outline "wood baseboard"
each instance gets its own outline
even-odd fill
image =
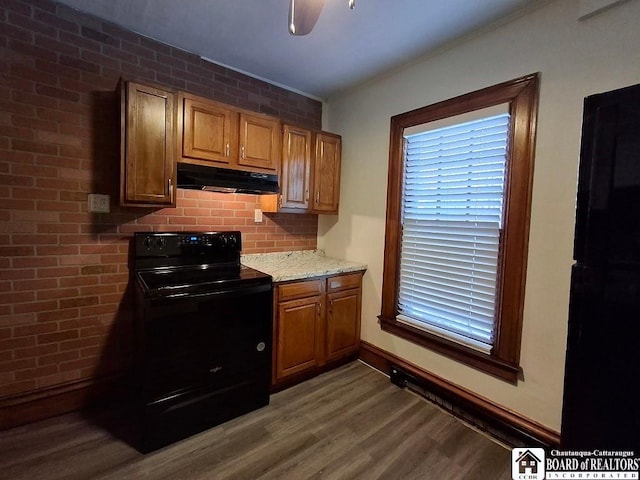
[[[122,373],[105,377],[86,379],[6,397],[0,398],[0,430],[6,429],[48,418],[77,410],[83,409],[91,405],[112,401],[122,394],[122,387],[125,382],[125,377]]]
[[[512,437],[518,438],[527,446],[541,446],[549,448],[558,447],[560,443],[560,434],[532,420],[526,418],[464,388],[451,383],[444,379],[406,361],[365,341],[361,341],[360,359],[364,362],[388,375],[391,373],[391,366],[394,365],[407,372],[419,380],[421,386],[443,400],[489,425],[494,429],[503,431]],[[452,413],[456,414],[455,408]],[[467,415],[464,419],[469,420]]]

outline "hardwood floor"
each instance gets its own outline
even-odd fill
[[[470,428],[419,397],[390,383],[387,377],[359,362],[355,362],[273,395],[269,406],[147,455],[141,454],[127,443],[133,433],[134,419],[115,415],[88,416],[75,413],[0,432],[0,479],[61,479],[191,479],[224,480],[284,479],[291,480],[316,479],[396,479],[407,480],[510,479],[510,451]]]

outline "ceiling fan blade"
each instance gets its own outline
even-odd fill
[[[305,35],[311,32],[319,17],[325,2],[324,0],[290,0],[289,17],[289,32],[293,35]]]

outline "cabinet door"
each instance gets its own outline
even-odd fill
[[[282,199],[280,207],[284,208],[292,208],[304,210],[309,210],[311,161],[311,133],[309,130],[297,128],[285,125],[283,129],[283,141],[281,181],[281,191]]]
[[[175,206],[173,181],[175,165],[175,96],[172,92],[127,81],[124,87],[121,85],[122,130],[121,135],[121,205],[130,206]]]
[[[228,166],[237,155],[237,124],[238,114],[232,110],[215,103],[193,97],[186,96],[181,97],[182,117],[182,157],[210,161],[218,163],[222,166]]]
[[[349,290],[327,294],[327,303],[326,340],[327,352],[326,350],[327,361],[333,361],[358,351],[360,338],[360,323],[361,289],[353,289]]]
[[[321,296],[313,297],[279,303],[278,308],[276,371],[276,382],[290,375],[301,372],[319,365],[321,353],[321,342],[320,337],[322,333],[321,318]]]
[[[251,115],[246,113],[240,113],[240,154],[238,160],[238,165],[263,170],[277,171],[279,159],[280,139],[280,123],[278,119],[269,117]]]
[[[341,137],[337,135],[321,132],[316,135],[313,184],[314,198],[312,210],[317,213],[326,213],[337,214],[339,205],[341,156]]]

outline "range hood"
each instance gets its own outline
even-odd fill
[[[177,188],[193,189],[217,192],[230,193],[271,194],[279,192],[277,175],[228,169],[215,167],[183,163],[179,162],[177,166]]]

